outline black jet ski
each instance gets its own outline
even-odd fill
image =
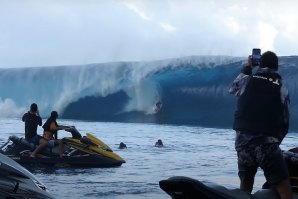
[[[160,188],[168,194],[174,199],[280,199],[276,191],[267,186],[267,183],[264,184],[262,189],[258,191],[253,194],[250,194],[239,189],[229,189],[219,185],[211,183],[204,183],[198,180],[193,179],[188,177],[180,176],[176,176],[159,182]],[[292,189],[294,195],[293,199],[298,199],[298,148],[287,151],[282,151],[287,164],[289,170]]]
[[[7,142],[0,148],[0,152],[10,157],[16,161],[21,164],[33,164],[56,165],[67,166],[90,167],[112,167],[121,166],[125,161],[120,156],[113,152],[111,148],[99,139],[94,136],[90,133],[86,133],[86,136],[82,137],[75,127],[73,127],[68,130],[72,135],[72,137],[66,137],[61,140],[64,144],[64,157],[59,157],[59,152],[58,145],[52,148],[49,146],[41,152],[36,155],[36,157],[31,157],[30,152],[34,150],[36,146],[34,144],[30,143],[23,138],[20,138],[16,136],[10,136]]]
[[[52,199],[54,198],[48,191],[45,185],[39,181],[36,177],[23,167],[16,162],[2,154],[0,154],[0,198],[15,199]]]
[[[253,194],[250,194],[239,189],[228,189],[222,186],[210,183],[203,183],[198,180],[186,177],[180,176],[176,176],[170,178],[166,180],[159,181],[160,188],[170,195],[174,199],[279,199],[278,194],[272,189],[263,189],[258,191]],[[293,199],[298,199],[296,195]]]

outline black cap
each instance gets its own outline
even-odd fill
[[[278,58],[274,52],[268,51],[264,53],[263,53],[261,57],[260,58],[260,67],[262,68],[266,68],[266,67],[276,70],[278,70]]]
[[[30,111],[32,112],[36,112],[38,109],[38,107],[36,103],[32,103],[30,107]]]
[[[51,114],[52,119],[53,118],[57,118],[58,116],[58,115],[57,111],[52,111]]]

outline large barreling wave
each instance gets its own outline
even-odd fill
[[[190,57],[147,62],[125,62],[94,64],[73,66],[59,66],[53,67],[0,69],[0,117],[20,117],[29,107],[32,102],[37,102],[42,116],[47,117],[52,110],[57,110],[62,118],[71,119],[102,121],[133,122],[147,122],[189,125],[197,125],[213,127],[231,127],[236,104],[236,97],[229,94],[228,89],[234,79],[238,74],[246,58],[215,56],[194,56]],[[280,71],[290,91],[291,97],[291,128],[297,129],[298,114],[297,110],[298,57],[280,57]],[[160,107],[155,105],[161,102]]]

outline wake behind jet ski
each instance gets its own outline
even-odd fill
[[[29,199],[29,198],[42,199],[52,199],[54,198],[48,191],[45,185],[42,184],[36,177],[23,167],[16,162],[2,154],[0,154],[0,198]]]
[[[3,145],[0,149],[0,152],[7,155],[12,158],[16,161],[22,164],[40,164],[53,165],[57,164],[65,166],[94,167],[112,167],[121,166],[125,161],[120,156],[113,152],[111,148],[99,139],[89,133],[82,137],[75,127],[73,127],[68,130],[72,135],[72,137],[66,137],[62,139],[64,146],[64,157],[61,158],[59,155],[59,151],[58,146],[51,147],[49,146],[39,153],[34,157],[30,156],[31,151],[33,151],[36,146],[31,143],[27,142],[24,138],[20,138],[16,136],[10,136],[8,142]]]

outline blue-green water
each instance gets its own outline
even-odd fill
[[[170,198],[167,194],[160,189],[158,183],[161,180],[177,175],[187,176],[204,181],[213,182],[232,188],[238,188],[238,182],[236,154],[234,148],[234,131],[230,129],[202,128],[203,127],[183,126],[157,125],[153,124],[86,122],[70,120],[59,120],[60,124],[71,125],[75,125],[83,135],[87,132],[90,132],[101,139],[106,143],[117,153],[127,161],[121,167],[111,168],[63,168],[59,167],[49,168],[27,168],[43,182],[48,187],[51,194],[60,199],[77,198],[93,199],[97,198],[118,199],[131,199],[152,198],[157,199]],[[0,119],[1,130],[0,135],[0,145],[7,141],[7,138],[11,135],[23,136],[24,123],[18,119]],[[296,133],[290,133],[285,139],[281,147],[284,151],[297,146],[298,137]],[[259,189],[265,180],[261,170],[257,173],[254,190]],[[164,148],[157,148],[153,146],[158,139],[162,139],[165,146]],[[123,142],[129,147],[124,150],[117,149],[120,142]],[[59,137],[70,136],[67,132],[61,131]],[[42,134],[42,129],[39,127],[38,133]]]

